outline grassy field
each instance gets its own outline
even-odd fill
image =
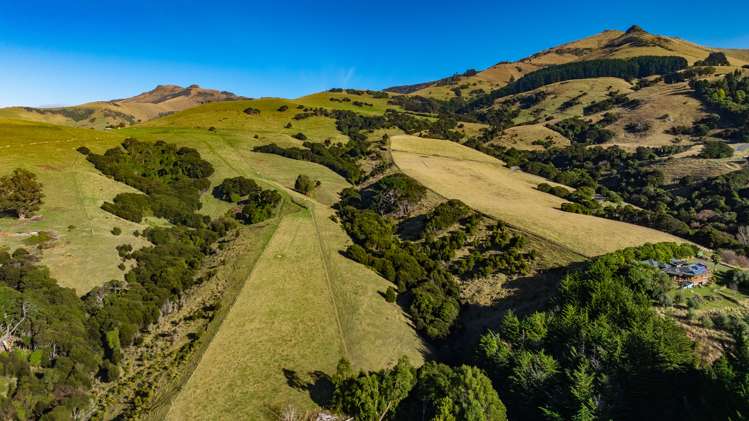
[[[533,144],[534,141],[550,141],[554,146],[563,147],[570,145],[570,141],[566,138],[557,132],[548,128],[542,124],[530,124],[511,127],[503,131],[501,135],[496,139],[491,142],[506,147],[511,147],[522,150],[542,150],[546,147],[538,144]]]
[[[583,115],[583,107],[593,102],[607,98],[608,92],[617,91],[623,94],[631,93],[631,85],[623,79],[605,77],[601,78],[570,80],[547,85],[528,92],[515,95],[515,97],[523,97],[538,92],[544,92],[548,94],[543,100],[529,108],[520,110],[519,116],[515,119],[515,123],[523,123],[537,120],[544,121],[549,117],[558,120]],[[564,103],[575,100],[575,104],[564,109],[560,109]]]
[[[47,232],[55,239],[44,244],[42,263],[49,266],[52,274],[63,286],[75,288],[79,294],[87,293],[92,287],[112,279],[122,279],[122,271],[116,268],[121,261],[115,249],[118,244],[129,243],[137,247],[144,244],[143,240],[132,235],[133,231],[147,226],[123,220],[100,209],[101,204],[121,192],[133,191],[128,186],[116,182],[102,175],[75,149],[83,145],[101,151],[117,144],[123,138],[116,134],[12,120],[0,120],[0,173],[6,173],[17,167],[25,168],[37,174],[44,187],[45,199],[37,220],[17,220],[13,218],[0,218],[0,246],[9,248],[28,247],[32,233]],[[110,232],[115,225],[123,231],[121,235],[115,236]]]
[[[304,382],[311,382],[316,370],[331,374],[339,358],[345,356],[358,368],[377,368],[392,364],[400,355],[408,355],[413,362],[420,363],[423,346],[398,307],[385,301],[379,294],[388,284],[369,270],[344,258],[338,253],[348,239],[340,228],[327,218],[331,212],[323,206],[310,203],[311,209],[304,209],[284,217],[277,231],[194,373],[170,409],[167,419],[276,419],[278,412],[289,404],[304,411],[316,408],[309,391],[289,386],[289,378],[297,376]]]
[[[673,236],[654,230],[630,224],[584,215],[562,212],[559,208],[563,200],[555,196],[543,193],[535,189],[538,184],[547,180],[523,172],[510,170],[500,161],[474,150],[450,141],[417,138],[410,136],[397,136],[392,138],[392,156],[400,169],[434,191],[448,198],[460,199],[475,209],[496,217],[522,230],[564,246],[586,256],[599,255],[625,247],[638,245],[648,242],[683,241]]]
[[[86,146],[98,153],[115,146],[129,136],[145,140],[163,140],[196,148],[217,170],[211,179],[215,186],[225,178],[242,175],[272,182],[291,188],[298,174],[305,174],[323,183],[311,196],[321,203],[330,205],[337,200],[337,192],[348,185],[344,179],[319,165],[251,152],[254,146],[274,142],[288,146],[302,144],[289,135],[302,131],[317,142],[329,138],[344,142],[345,137],[338,132],[332,119],[314,118],[294,122],[294,128],[283,129],[297,111],[292,105],[303,102],[309,107],[325,101],[339,108],[359,108],[347,103],[332,103],[328,98],[345,95],[326,93],[307,97],[302,101],[271,99],[208,104],[128,129],[100,131],[12,119],[0,119],[0,173],[10,172],[13,168],[22,167],[37,173],[44,186],[46,197],[38,220],[0,219],[0,247],[15,248],[28,245],[34,233],[47,232],[56,240],[45,242],[41,255],[43,263],[49,266],[53,276],[64,286],[75,288],[79,294],[84,294],[94,286],[109,280],[122,278],[116,246],[127,242],[137,247],[145,243],[132,232],[161,221],[148,221],[144,224],[135,224],[112,215],[100,209],[101,204],[121,192],[133,191],[129,187],[101,175],[75,148]],[[230,206],[205,194],[201,212],[215,217],[226,212]],[[381,110],[386,100],[348,95],[373,104]],[[249,116],[241,111],[250,106],[262,109],[261,114]],[[117,225],[124,234],[115,237],[110,231]],[[289,105],[289,111],[278,113],[277,108],[285,104]]]

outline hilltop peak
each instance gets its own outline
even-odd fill
[[[179,85],[167,84],[158,85],[153,89],[135,96],[117,101],[120,102],[129,102],[158,104],[173,100],[180,98],[192,101],[193,97],[199,103],[239,99],[243,98],[229,92],[202,88],[196,84],[192,84],[185,88]]]
[[[636,24],[631,26],[627,29],[625,33],[628,34],[644,34],[648,32],[643,29],[643,28]]]

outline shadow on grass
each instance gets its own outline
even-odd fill
[[[309,380],[302,378],[296,371],[285,368],[282,370],[288,385],[297,390],[306,391],[314,402],[321,407],[325,408],[329,407],[332,399],[333,391],[333,384],[330,376],[322,371],[314,371],[307,373]]]

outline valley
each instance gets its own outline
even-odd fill
[[[727,419],[745,413],[749,340],[749,56],[744,50],[707,48],[678,38],[648,33],[636,24],[625,31],[609,30],[520,59],[423,83],[376,90],[336,88],[296,98],[252,98],[197,86],[162,85],[134,97],[52,108],[12,107],[0,109],[0,304],[5,314],[0,345],[0,419],[196,419],[308,420],[705,419]],[[671,264],[703,266],[707,285],[692,283],[661,268]]]

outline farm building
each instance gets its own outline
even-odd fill
[[[660,269],[667,274],[682,288],[689,288],[709,283],[710,279],[710,272],[706,265],[702,263],[690,263],[684,260],[673,259],[668,263],[664,263],[653,260],[648,260],[643,263]]]

